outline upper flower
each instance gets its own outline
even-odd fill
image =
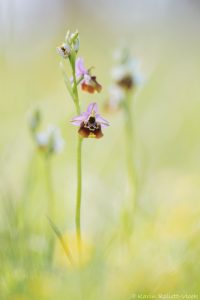
[[[101,92],[102,88],[102,87],[96,80],[96,76],[92,76],[91,73],[90,75],[91,69],[86,69],[84,65],[84,62],[83,58],[78,57],[76,60],[75,68],[77,81],[81,80],[80,81],[81,83],[81,87],[83,91],[86,91],[90,93],[99,92],[97,93]]]
[[[91,103],[88,107],[86,112],[82,113],[81,115],[77,116],[72,119],[71,123],[76,126],[80,126],[78,133],[84,138],[101,138],[103,135],[101,128],[103,128],[109,126],[109,122],[103,118],[98,113],[98,107],[96,103]]]
[[[47,129],[45,131],[41,131],[37,133],[36,132],[35,139],[37,144],[39,148],[40,149],[44,151],[48,154],[56,153],[60,153],[63,149],[64,145],[64,141],[61,135],[59,128],[55,127],[57,126],[49,125]]]

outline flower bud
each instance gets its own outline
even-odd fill
[[[33,133],[37,131],[41,123],[41,119],[42,119],[40,110],[38,109],[36,109],[31,116],[29,121],[29,125],[30,129]]]
[[[56,48],[59,55],[60,55],[64,58],[67,59],[65,58],[69,57],[70,53],[71,53],[71,49],[69,45],[65,43],[62,44],[62,45]]]
[[[80,42],[79,38],[77,38],[74,44],[74,51],[77,52],[79,51]]]
[[[74,44],[78,38],[79,37],[79,33],[77,29],[74,33],[71,33],[70,38],[70,42]]]

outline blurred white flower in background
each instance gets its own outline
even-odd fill
[[[109,92],[109,105],[111,110],[115,110],[118,109],[121,103],[124,100],[125,94],[124,92],[118,85],[114,84],[110,87]]]
[[[144,77],[140,70],[141,62],[132,57],[130,53],[128,48],[121,48],[123,49],[118,49],[114,52],[114,56],[115,64],[111,71],[111,74],[113,83],[109,90],[109,94],[107,102],[104,106],[109,110],[114,111],[120,108],[121,104],[126,101],[127,98],[130,93],[135,93],[138,87],[144,83]]]
[[[37,144],[39,148],[46,151],[50,154],[54,153],[58,154],[58,153],[62,152],[65,143],[63,138],[61,135],[60,129],[53,125],[49,125],[45,131],[41,131],[36,133],[35,138]]]
[[[114,54],[114,60],[116,61],[116,65],[113,68],[111,72],[112,79],[120,85],[122,82],[122,87],[124,87],[125,80],[127,85],[127,82],[129,86],[125,86],[128,88],[132,88],[133,86],[137,86],[141,85],[144,81],[144,77],[141,71],[141,61],[132,57],[131,56],[128,50],[129,49],[123,48],[125,49],[116,50]]]

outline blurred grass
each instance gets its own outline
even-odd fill
[[[68,121],[74,114],[73,106],[66,92],[61,73],[58,66],[59,60],[54,50],[63,38],[58,36],[48,40],[41,50],[34,55],[29,45],[11,56],[5,56],[3,50],[0,54],[0,70],[1,88],[0,92],[1,110],[0,126],[1,174],[0,194],[1,198],[0,241],[0,299],[4,300],[49,299],[101,299],[116,300],[129,299],[133,293],[155,294],[160,293],[199,293],[199,248],[200,178],[199,171],[200,161],[199,130],[200,108],[200,90],[199,83],[200,73],[199,42],[187,33],[185,39],[179,39],[170,27],[168,36],[157,35],[150,37],[141,30],[141,35],[130,36],[130,47],[136,55],[141,56],[146,80],[144,87],[139,91],[135,100],[136,152],[137,170],[139,177],[139,193],[134,225],[134,230],[128,243],[126,222],[121,226],[122,211],[127,202],[127,178],[125,166],[125,146],[123,128],[123,116],[121,112],[111,115],[103,113],[112,125],[105,132],[104,138],[99,141],[89,140],[84,142],[83,153],[83,197],[82,218],[85,241],[92,248],[90,260],[79,270],[70,268],[65,262],[61,249],[56,251],[53,264],[49,262],[48,252],[49,240],[53,234],[46,219],[47,197],[45,182],[45,167],[40,156],[36,153],[28,131],[27,122],[28,113],[37,106],[41,108],[44,118],[44,127],[50,122],[60,126],[66,141],[65,152],[53,159],[53,178],[56,200],[55,223],[63,233],[73,237],[74,227],[75,191],[76,187],[75,166],[76,128],[72,128]],[[111,37],[108,32],[103,35],[101,29],[94,26],[91,43],[91,31],[86,23],[81,29],[81,51],[88,66],[94,65],[98,80],[104,87],[102,95],[81,95],[83,109],[90,101],[97,100],[102,110],[103,103],[107,96],[107,87],[110,81],[111,55],[120,36]],[[109,38],[105,44],[105,36]]]

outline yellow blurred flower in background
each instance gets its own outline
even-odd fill
[[[82,251],[81,252],[81,262],[79,259],[77,244],[76,234],[72,232],[68,232],[62,236],[64,241],[68,246],[69,250],[70,248],[71,255],[73,259],[73,264],[71,264],[63,249],[62,245],[58,239],[56,239],[56,243],[55,250],[54,261],[55,265],[64,268],[70,269],[82,267],[88,264],[90,261],[92,257],[94,248],[87,238],[83,234],[81,246]]]

